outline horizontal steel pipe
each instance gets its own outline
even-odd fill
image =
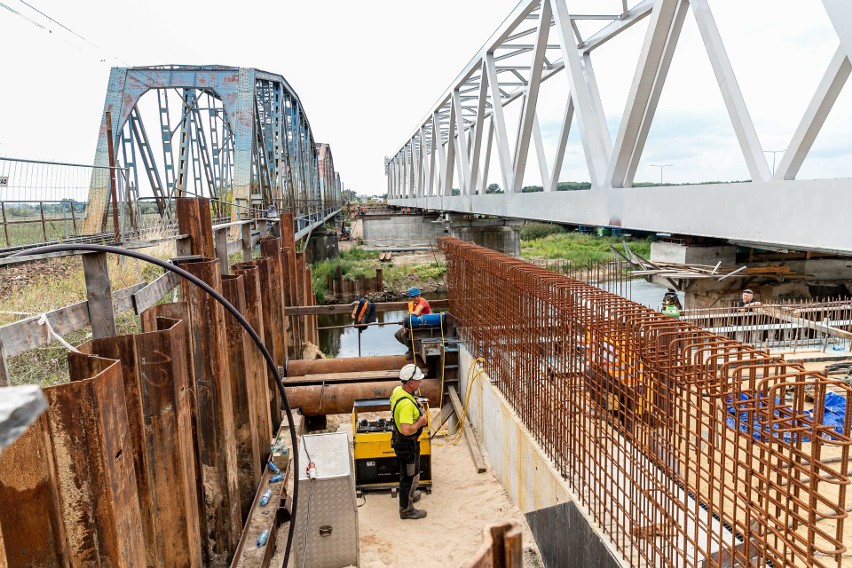
[[[322,374],[396,369],[400,369],[406,364],[411,362],[401,355],[395,356],[357,357],[333,359],[303,360],[292,360],[287,363],[287,377],[303,376],[310,374]]]
[[[292,408],[300,407],[304,416],[313,416],[346,413],[351,412],[355,400],[362,399],[389,398],[393,389],[401,384],[398,380],[364,384],[358,383],[317,386],[302,386],[286,387],[287,398]],[[424,379],[421,385],[420,393],[428,398],[430,405],[437,406],[440,402],[440,379]]]

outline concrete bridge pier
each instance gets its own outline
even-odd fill
[[[310,236],[305,250],[307,263],[309,264],[338,256],[338,242],[336,232],[327,230],[325,227],[318,227]]]
[[[448,226],[451,236],[469,242],[515,257],[520,256],[520,223],[510,219],[469,219],[462,215],[449,214],[449,220]]]
[[[777,254],[770,260],[760,260],[755,262],[737,261],[737,248],[729,245],[719,246],[701,246],[662,242],[654,242],[651,248],[651,262],[715,265],[721,261],[723,267],[744,266],[767,269],[765,274],[744,271],[720,281],[714,278],[674,280],[676,287],[685,293],[685,308],[729,307],[734,305],[740,298],[742,290],[747,288],[754,291],[756,300],[764,303],[788,300],[826,298],[852,295],[852,258],[837,257],[812,259],[803,258],[801,253]],[[671,288],[672,282],[666,278],[654,277],[654,282]],[[779,268],[775,272],[772,267]]]

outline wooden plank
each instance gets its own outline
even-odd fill
[[[470,422],[465,417],[465,423],[459,427],[464,426],[464,435],[468,445],[470,452],[478,473],[482,473],[486,471],[486,467],[485,462],[480,445],[473,432]],[[449,384],[448,389],[449,398],[459,421],[463,415],[463,407],[454,386]]]
[[[228,236],[228,231],[226,228],[216,229],[213,236],[215,252],[216,257],[220,263],[220,270],[222,274],[228,274],[228,270],[230,265],[228,258],[229,254],[227,238]]]
[[[346,304],[338,304],[307,306],[288,306],[286,309],[286,317],[292,317],[306,315],[321,315],[351,313],[353,309],[351,302]],[[400,301],[398,302],[380,302],[375,304],[376,312],[397,311],[407,311],[407,302]],[[432,311],[445,310],[449,308],[449,301],[445,299],[429,301]]]
[[[51,442],[61,514],[67,541],[70,566],[106,565],[120,567],[146,566],[145,549],[134,468],[120,365],[118,361],[70,352],[68,357],[71,382],[43,389],[50,406],[46,414]]]
[[[0,336],[0,387],[5,387],[11,385],[11,378],[8,373],[8,370],[6,362],[6,355],[2,339],[2,336]]]
[[[102,252],[82,254],[85,283],[87,295],[89,318],[92,329],[93,338],[111,337],[116,335],[115,315],[113,309],[112,292],[107,261],[107,254]]]
[[[134,312],[138,315],[157,303],[169,292],[179,285],[181,278],[176,274],[172,272],[166,272],[131,296]]]
[[[0,327],[0,341],[3,345],[7,357],[13,357],[22,353],[49,344],[52,339],[46,327],[37,323],[41,315],[37,315]],[[90,324],[87,302],[83,301],[44,314],[56,333],[63,336],[83,328]],[[132,308],[131,295],[144,287],[146,283],[139,283],[113,293],[113,304],[115,312],[121,312]]]
[[[276,538],[278,526],[278,516],[277,511],[282,501],[286,496],[286,488],[291,471],[289,467],[285,467],[281,469],[285,476],[284,480],[274,483],[269,483],[269,479],[274,475],[269,469],[265,469],[250,508],[245,527],[235,553],[231,568],[267,568],[275,552]],[[258,536],[265,530],[269,531],[269,536],[265,546],[257,547]],[[268,503],[264,506],[260,505],[260,500],[263,494],[267,489],[272,489],[272,495]]]
[[[240,243],[244,262],[250,262],[252,255],[252,247],[253,243],[252,234],[252,228],[250,224],[245,224],[241,226],[241,236]]]

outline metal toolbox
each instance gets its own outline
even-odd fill
[[[340,568],[346,566],[359,566],[358,520],[350,439],[345,432],[302,435],[299,446],[300,470],[298,474],[298,500],[295,557],[297,567],[303,565],[310,568]],[[306,470],[311,461],[315,464],[316,478],[311,480]]]

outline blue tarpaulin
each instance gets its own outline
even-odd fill
[[[807,431],[812,431],[814,409],[805,410],[801,419],[791,418],[794,409],[776,399],[773,414],[773,420],[786,419],[786,421],[770,425],[765,419],[760,419],[768,413],[769,402],[759,394],[753,395],[742,392],[739,397],[739,402],[734,402],[730,396],[727,401],[727,411],[730,416],[726,420],[727,426],[732,429],[737,429],[746,434],[750,433],[756,440],[767,441],[771,430],[775,430],[773,437],[780,437],[786,442],[793,442],[798,432],[789,432],[790,428],[803,428]],[[823,424],[831,427],[836,432],[842,434],[845,420],[846,398],[828,390],[824,399],[824,405]],[[801,442],[810,442],[810,436],[804,435]],[[749,424],[750,413],[753,418]]]

